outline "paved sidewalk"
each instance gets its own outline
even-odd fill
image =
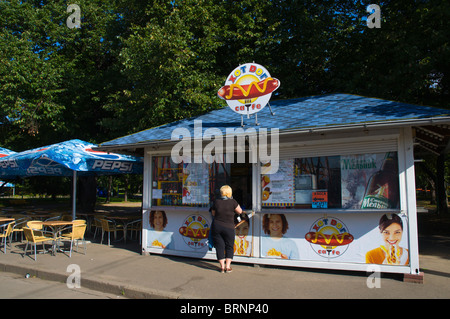
[[[367,288],[367,273],[293,268],[257,267],[247,264],[233,264],[233,272],[229,274],[221,274],[218,270],[217,262],[186,258],[156,255],[146,256],[140,254],[140,248],[136,242],[110,247],[94,242],[87,244],[87,254],[74,252],[71,259],[65,253],[59,253],[55,256],[48,254],[39,254],[35,262],[31,256],[23,256],[24,243],[13,242],[12,249],[8,249],[7,253],[0,252],[0,271],[15,273],[24,276],[28,273],[39,278],[64,282],[73,272],[67,272],[67,267],[72,264],[79,265],[81,273],[81,285],[86,288],[122,295],[129,298],[224,299],[296,299],[309,298],[314,299],[341,298],[381,298],[385,299],[394,298],[450,298],[450,238],[446,237],[420,238],[420,257],[421,269],[425,274],[424,284],[404,283],[399,275],[386,275],[381,278],[381,288]]]

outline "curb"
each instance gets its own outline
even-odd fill
[[[81,277],[81,284],[84,288],[112,294],[120,295],[129,299],[185,299],[179,294],[171,292],[154,289],[144,289],[140,287],[128,285],[113,284],[105,281]],[[68,275],[31,268],[7,264],[0,263],[0,272],[6,272],[24,276],[29,275],[43,280],[54,281],[62,283],[66,283]]]

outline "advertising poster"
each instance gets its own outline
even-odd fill
[[[312,194],[312,208],[328,208],[328,192],[326,191],[313,191]]]
[[[261,257],[311,261],[338,262],[396,265],[409,265],[409,250],[407,238],[406,218],[396,214],[371,213],[363,214],[346,214],[326,215],[319,217],[315,214],[263,214],[261,245]]]
[[[236,227],[235,231],[234,252],[234,256],[245,256],[249,257],[253,256],[253,221],[251,217],[249,220],[244,222]]]
[[[167,215],[165,211],[151,211],[149,219],[150,230],[148,233],[148,247],[151,247],[165,249],[174,249],[174,244],[173,231],[168,231],[168,220]]]
[[[187,163],[183,164],[183,181],[182,204],[209,204],[209,165],[205,162],[203,163]]]
[[[262,198],[262,206],[292,206],[294,203],[294,172],[293,168],[294,162],[293,160],[280,160],[279,164],[279,168],[277,173],[267,175],[263,174],[261,176]]]
[[[295,239],[295,232],[288,232],[289,229],[294,229],[290,226],[296,227],[289,223],[290,219],[292,224],[291,214],[286,217],[286,214],[264,214],[262,222],[261,243],[261,257],[288,259],[300,259],[300,251],[301,247]]]
[[[177,250],[200,253],[206,253],[208,250],[208,240],[211,224],[211,220],[209,214],[187,213],[168,213],[164,211],[151,211],[149,219],[150,228],[148,234],[148,239],[147,246],[153,248],[161,248],[161,250]]]
[[[399,202],[399,192],[398,175],[397,154],[394,152],[384,153],[342,156],[341,155],[342,203],[342,208],[347,209],[377,209],[398,208]]]
[[[150,211],[149,226],[147,246],[153,248],[160,248],[162,253],[165,250],[173,250],[197,253],[207,253],[209,249],[210,230],[212,221],[211,217],[208,213],[202,214],[167,213],[164,211]],[[254,256],[253,247],[253,230],[252,217],[248,221],[244,222],[236,228],[236,233],[234,245],[234,256]],[[215,253],[214,247],[212,252]]]
[[[372,213],[320,215],[310,213],[298,214],[293,213],[281,214],[263,214],[261,226],[260,252],[253,251],[254,241],[252,225],[245,225],[236,231],[234,252],[235,256],[252,256],[270,259],[280,259],[345,263],[378,264],[397,266],[409,266],[409,254],[407,220],[402,214],[378,213]],[[209,238],[211,226],[211,216],[207,213],[167,213],[163,211],[151,211],[149,218],[149,229],[147,238],[147,247],[159,250],[163,253],[181,251],[198,257],[206,255],[208,252],[215,253],[215,249],[209,250]]]

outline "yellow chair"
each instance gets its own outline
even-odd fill
[[[71,230],[71,232],[63,234],[62,234],[60,239],[70,240],[71,241],[70,248],[69,257],[71,257],[73,242],[76,241],[77,253],[78,251],[78,240],[82,240],[84,248],[84,254],[86,254],[86,243],[84,237],[87,225],[85,220],[74,220],[74,225],[69,227]]]
[[[27,226],[25,226],[33,229],[42,229],[43,227],[43,222],[41,221],[36,220],[32,220],[27,222]]]
[[[137,219],[139,220],[130,221],[132,222],[127,223],[127,231],[130,231],[130,239],[134,238],[133,237],[133,232],[135,232],[137,238],[138,233],[139,235],[139,242],[141,238],[142,224],[142,219]]]
[[[13,230],[13,234],[15,234],[16,236],[15,240],[17,240],[17,234],[17,233],[21,233],[21,242],[23,239],[23,227],[25,227],[27,222],[31,219],[30,218],[26,216],[20,215],[16,215],[12,217],[16,219],[15,220],[16,223]]]
[[[99,218],[94,218],[92,224],[91,222],[91,227],[93,227],[95,228],[94,235],[94,239],[95,239],[97,232],[97,230],[101,230],[102,228],[101,218],[102,219],[106,217],[102,215],[100,216],[96,216]]]
[[[107,232],[108,234],[108,246],[110,246],[110,233],[113,232],[114,232],[115,236],[116,239],[117,237],[117,231],[123,231],[123,229],[120,225],[116,225],[113,221],[105,219],[101,219],[102,230],[102,234],[101,243],[102,244],[104,233]]]
[[[10,244],[11,246],[11,234],[12,234],[15,223],[15,221],[12,221],[7,224],[1,225],[2,228],[6,228],[5,229],[0,235],[0,238],[3,238],[4,252],[6,255],[7,240],[9,237]]]
[[[64,214],[63,216],[62,214],[61,220],[64,221],[71,221],[73,220],[72,215]]]
[[[35,233],[35,235],[39,236],[43,236],[44,234],[43,226],[43,222],[41,221],[31,220],[33,221],[28,221],[26,224],[28,228],[32,229]]]
[[[23,227],[23,232],[27,241],[27,242],[24,253],[25,255],[27,252],[29,242],[30,243],[34,244],[34,259],[36,262],[36,253],[37,247],[36,247],[38,243],[42,243],[42,245],[44,253],[45,253],[45,241],[49,241],[53,242],[53,238],[41,235],[37,235],[34,230],[28,227]],[[41,233],[40,231],[37,232]]]
[[[45,221],[52,221],[61,220],[61,214],[50,214],[50,217],[46,218]]]

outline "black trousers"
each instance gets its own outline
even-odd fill
[[[219,260],[227,258],[232,259],[234,252],[235,228],[224,227],[223,225],[217,223],[213,223],[212,228],[212,237],[214,246],[216,250],[217,259]]]

